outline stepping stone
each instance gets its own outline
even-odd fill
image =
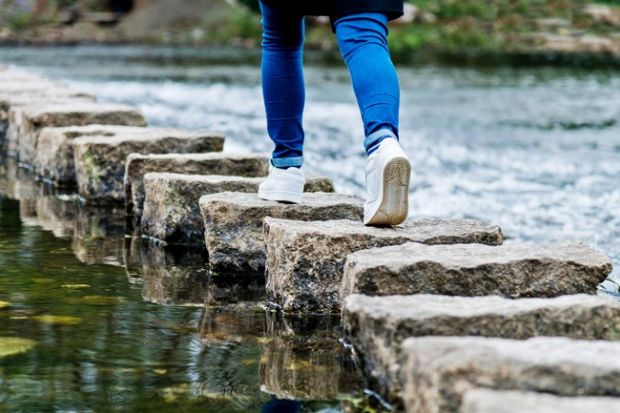
[[[40,129],[47,127],[81,126],[92,124],[124,125],[131,126],[146,126],[146,121],[141,113],[135,109],[128,106],[120,105],[103,104],[91,102],[78,101],[74,102],[35,104],[19,107],[15,120],[15,133],[9,133],[9,150],[16,148],[19,161],[30,165],[34,159],[37,142],[37,136]],[[13,128],[13,120],[11,119],[9,129]]]
[[[499,295],[513,298],[524,297],[550,297],[565,294],[594,293],[598,284],[603,281],[612,270],[612,264],[607,257],[582,243],[547,244],[511,243],[496,247],[481,245],[422,245],[417,242],[402,245],[356,252],[348,257],[345,267],[341,296],[356,293],[371,295],[417,294],[421,293],[470,296]]]
[[[85,126],[43,128],[38,135],[36,153],[32,166],[35,173],[49,182],[61,187],[75,187],[76,183],[73,141],[78,138],[91,136],[106,137],[135,136],[164,133],[165,129],[128,126],[104,125],[89,125]]]
[[[503,391],[480,388],[467,391],[463,399],[462,413],[521,413],[525,412],[536,413],[582,413],[586,412],[607,413],[616,413],[620,411],[620,399],[609,397],[561,397],[548,394],[523,391]]]
[[[366,227],[360,221],[343,220],[303,222],[271,218],[266,218],[264,228],[267,251],[266,269],[268,297],[286,312],[340,312],[341,302],[340,293],[346,256],[354,252],[365,249],[414,242],[430,244],[480,243],[498,245],[502,243],[503,237],[499,227],[481,221],[465,220],[453,220],[433,218],[420,219],[400,227],[388,228]]]
[[[135,136],[100,137],[86,137],[78,138],[73,141],[76,177],[80,195],[87,203],[100,204],[117,204],[124,203],[125,199],[124,179],[126,159],[131,153],[185,153],[218,152],[223,149],[224,139],[222,134],[210,132],[187,132],[175,130],[157,130],[150,134]]]
[[[306,193],[302,204],[288,204],[262,200],[255,194],[248,194],[228,192],[200,197],[200,207],[204,221],[204,235],[211,269],[217,272],[245,272],[263,274],[265,269],[266,252],[265,241],[262,229],[264,218],[269,217],[306,221],[342,219],[361,220],[363,216],[363,202],[357,198],[334,193]]]
[[[408,339],[402,344],[401,378],[406,411],[410,413],[451,412],[461,412],[464,393],[469,390],[480,387],[502,390],[523,390],[549,393],[561,396],[620,396],[620,342],[585,341],[554,337],[540,337],[523,341],[503,339],[468,337],[426,337]]]
[[[401,342],[409,337],[428,336],[479,336],[524,339],[536,336],[564,336],[579,339],[606,340],[618,340],[620,329],[620,319],[620,303],[608,298],[584,294],[563,296],[549,299],[531,298],[513,300],[496,296],[472,297],[458,297],[418,294],[420,295],[370,297],[363,295],[352,295],[346,298],[343,308],[343,323],[350,339],[364,359],[365,369],[374,382],[374,387],[390,399],[396,399],[399,391],[399,352]]]
[[[3,100],[0,94],[0,120],[4,125],[5,132],[3,138],[3,144],[6,148],[7,154],[18,159],[19,153],[20,140],[26,140],[31,138],[33,134],[27,131],[23,111],[35,106],[64,105],[70,104],[73,105],[82,103],[87,104],[94,104],[95,99],[93,96],[80,94],[68,94],[67,91],[60,90],[44,94],[40,91],[36,93],[22,93]],[[29,141],[24,143],[34,146],[33,142]]]
[[[143,179],[146,174],[151,172],[172,173],[199,175],[239,176],[248,177],[265,177],[269,171],[269,158],[261,155],[247,154],[207,153],[197,153],[195,154],[150,154],[146,155],[132,154],[127,158],[125,173],[125,193],[128,212],[136,217],[138,221],[141,216],[145,197]]]
[[[145,176],[145,198],[144,209],[141,221],[141,227],[144,235],[169,244],[205,246],[205,227],[199,204],[200,197],[207,194],[213,194],[227,191],[236,192],[256,193],[260,184],[265,178],[252,178],[233,176],[201,175],[193,175],[162,173],[150,173]],[[314,192],[318,190],[333,189],[333,185],[328,178],[308,178],[305,190]]]

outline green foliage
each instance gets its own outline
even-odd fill
[[[23,12],[17,12],[12,14],[7,17],[7,23],[10,28],[16,31],[21,31],[26,29],[31,23],[33,19],[31,18],[33,17],[31,13]]]

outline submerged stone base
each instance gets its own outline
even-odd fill
[[[532,412],[555,413],[615,413],[620,412],[620,399],[609,397],[561,397],[548,394],[522,391],[500,391],[481,388],[467,391],[464,397],[461,413],[517,413]]]
[[[345,259],[350,253],[368,248],[402,244],[410,241],[428,244],[479,243],[497,245],[502,243],[503,237],[499,227],[483,222],[468,220],[421,219],[401,227],[387,228],[376,228],[364,226],[361,221],[342,220],[301,222],[300,221],[266,218],[264,228],[267,249],[267,291],[270,299],[288,312],[339,312],[341,305],[340,293]]]
[[[126,203],[128,213],[133,214],[138,221],[142,214],[145,195],[143,178],[146,174],[151,172],[184,174],[191,175],[209,175],[255,177],[263,177],[267,175],[269,170],[269,158],[261,155],[247,154],[212,153],[196,153],[192,154],[151,154],[147,155],[137,154],[131,154],[127,159],[124,179]]]
[[[259,184],[265,179],[234,176],[200,175],[190,175],[166,173],[149,173],[144,177],[145,187],[145,197],[144,210],[142,214],[141,227],[144,235],[169,244],[194,245],[201,246],[205,245],[204,223],[199,204],[200,197],[204,195],[230,191],[230,192],[257,193]],[[333,187],[331,181],[327,178],[309,178],[305,190],[312,192],[326,188]]]
[[[422,293],[470,296],[499,295],[515,298],[520,297],[550,297],[564,294],[595,293],[597,285],[605,279],[612,269],[612,265],[608,258],[587,245],[580,243],[552,244],[512,243],[496,247],[476,244],[462,245],[424,245],[417,243],[408,243],[403,245],[359,251],[349,256],[345,266],[341,296],[356,293],[371,295],[417,294]]]
[[[305,221],[347,219],[361,221],[363,214],[363,203],[359,198],[332,193],[305,193],[302,204],[287,204],[259,199],[256,194],[222,193],[200,197],[200,206],[204,219],[206,244],[209,255],[209,262],[212,269],[217,272],[247,272],[260,274],[264,273],[266,256],[265,241],[262,230],[264,218],[269,217]]]
[[[616,342],[574,340],[565,338],[549,337],[533,338],[525,341],[471,337],[428,337],[407,339],[402,345],[401,378],[406,409],[408,413],[452,412],[456,413],[461,411],[464,394],[471,389],[482,387],[501,390],[523,390],[549,393],[561,396],[620,396],[620,360],[617,356],[620,351],[620,343]]]
[[[581,294],[548,299],[534,298],[513,300],[495,296],[473,297],[459,297],[428,295],[370,297],[362,295],[352,295],[346,298],[343,310],[343,321],[348,336],[363,358],[365,369],[377,389],[392,399],[398,398],[399,386],[399,358],[401,342],[409,337],[430,336],[480,336],[524,339],[539,336],[564,336],[579,339],[606,340],[620,340],[620,303],[608,298]]]
[[[126,158],[133,153],[183,153],[206,152],[220,152],[223,148],[224,138],[221,134],[209,132],[187,132],[175,130],[159,130],[147,135],[120,137],[82,137],[73,141],[76,173],[79,192],[87,203],[98,204],[123,204],[125,199],[124,180]]]

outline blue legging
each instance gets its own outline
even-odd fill
[[[267,118],[268,133],[275,145],[271,163],[278,168],[299,167],[303,164],[304,131],[302,121],[305,98],[303,70],[304,16],[292,14],[261,4],[263,29],[262,52],[262,86]],[[397,74],[391,59],[387,43],[387,16],[377,13],[365,13],[342,17],[333,22],[341,53],[350,71],[354,90],[362,116],[366,138],[364,144],[367,154],[371,153],[383,139],[390,137],[398,139],[398,120],[400,96]]]

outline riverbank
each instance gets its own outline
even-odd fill
[[[611,1],[547,0],[543,2],[524,0],[509,3],[501,2],[425,0],[407,4],[405,16],[393,24],[390,37],[390,45],[396,63],[439,63],[486,66],[503,65],[519,66],[557,64],[580,66],[601,66],[620,67],[620,7]],[[252,2],[246,2],[250,7],[236,3],[221,1],[198,2],[185,0],[173,8],[157,0],[113,21],[108,14],[83,12],[76,21],[67,21],[66,16],[58,12],[38,19],[26,14],[6,17],[0,32],[0,45],[72,45],[97,44],[172,45],[238,49],[240,57],[247,53],[246,61],[256,60],[260,39],[260,17]],[[326,63],[340,61],[336,43],[328,20],[309,18],[307,25],[306,48],[313,61]]]

